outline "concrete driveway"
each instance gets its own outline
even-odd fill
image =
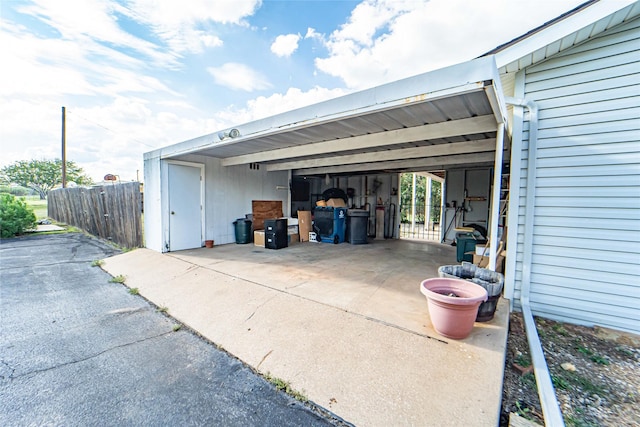
[[[91,266],[92,261],[109,257],[118,251],[98,240],[76,233],[53,235],[43,235],[0,241],[0,425],[161,425],[318,426],[342,423],[330,414],[322,415],[281,392],[241,362],[183,328],[175,332],[176,321],[160,313],[144,299],[130,294],[123,285],[108,282],[112,277],[99,268]]]
[[[289,381],[294,388],[343,419],[361,426],[496,426],[499,420],[509,311],[508,301],[501,299],[493,321],[476,324],[471,334],[463,340],[451,340],[438,335],[430,321],[426,300],[419,290],[420,280],[437,275],[438,266],[456,262],[455,248],[447,245],[401,240],[375,240],[366,245],[299,243],[278,251],[247,245],[231,244],[162,254],[148,249],[140,249],[106,259],[103,268],[114,276],[125,275],[127,286],[139,289],[140,293],[157,305],[167,307],[169,314],[262,373],[269,373]]]

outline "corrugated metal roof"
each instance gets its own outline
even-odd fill
[[[275,169],[280,162],[288,162],[292,169],[309,169],[308,160],[334,157],[337,168],[347,156],[369,154],[368,170],[375,171],[383,167],[384,162],[402,160],[408,148],[414,149],[406,159],[409,163],[432,157],[429,147],[448,144],[455,148],[450,155],[489,152],[486,143],[474,151],[474,141],[495,140],[498,123],[504,121],[505,113],[497,70],[493,58],[481,58],[473,61],[420,75],[235,127],[239,135],[235,138],[226,137],[232,129],[214,133],[145,154],[145,157],[177,158],[185,154],[198,154],[223,159],[223,165],[259,163]]]

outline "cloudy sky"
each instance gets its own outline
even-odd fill
[[[581,4],[584,0],[376,0],[354,1],[188,0],[0,0],[0,167],[18,160],[61,158],[61,106],[67,107],[67,158],[76,162],[97,182],[107,173],[118,175],[123,180],[142,179],[142,156],[144,152],[250,121],[384,83],[471,59]]]

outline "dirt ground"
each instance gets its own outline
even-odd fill
[[[590,328],[536,318],[537,328],[560,406],[567,426],[640,426],[640,336],[622,334],[599,328]],[[516,413],[525,418],[543,425],[542,412],[539,401],[521,313],[511,313],[504,378],[501,426],[508,426],[509,413]]]

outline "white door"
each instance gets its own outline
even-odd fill
[[[202,243],[201,180],[201,168],[169,163],[168,168],[169,208],[169,251],[174,251],[201,247]]]

